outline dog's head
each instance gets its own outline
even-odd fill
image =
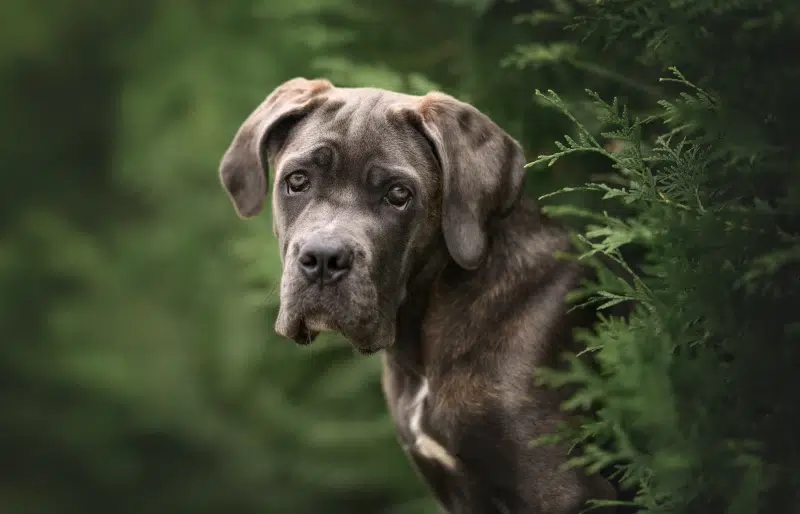
[[[267,169],[274,170],[273,217],[283,264],[277,332],[300,343],[309,343],[320,330],[331,330],[343,334],[361,353],[372,353],[394,343],[397,311],[405,299],[407,285],[433,248],[442,241],[451,259],[466,270],[479,267],[489,246],[488,221],[511,208],[520,196],[524,174],[524,156],[518,143],[475,108],[440,92],[418,97],[370,88],[336,88],[329,81],[295,78],[278,87],[243,123],[220,163],[221,180],[240,217],[256,216],[263,207],[267,192]]]

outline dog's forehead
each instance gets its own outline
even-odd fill
[[[323,111],[336,112],[339,117],[349,117],[354,121],[368,121],[377,122],[397,119],[399,109],[412,107],[418,102],[420,97],[377,88],[361,87],[363,88],[333,88],[328,94]]]
[[[298,126],[287,146],[290,154],[302,153],[319,147],[323,142],[331,144],[347,158],[356,161],[361,160],[380,159],[390,161],[404,161],[416,169],[429,165],[425,152],[427,144],[423,136],[405,119],[403,112],[414,108],[419,97],[375,88],[335,88],[326,94],[325,101]]]

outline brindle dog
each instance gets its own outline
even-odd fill
[[[241,218],[252,217],[262,211],[268,188],[267,169],[274,169],[273,214],[283,267],[276,332],[305,345],[322,330],[341,332],[362,354],[384,351],[383,389],[403,447],[448,514],[577,514],[589,499],[614,499],[614,488],[602,477],[563,467],[569,449],[556,445],[530,444],[568,419],[559,407],[564,394],[536,386],[534,367],[556,365],[559,353],[572,347],[572,329],[577,322],[568,311],[564,296],[578,284],[583,272],[577,263],[557,258],[556,253],[571,249],[569,234],[522,194],[525,159],[520,145],[476,108],[438,91],[420,97],[371,88],[337,88],[327,81],[295,78],[278,87],[242,124],[220,164],[221,180]]]

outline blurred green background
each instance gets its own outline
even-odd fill
[[[74,513],[346,513],[423,514],[437,511],[397,446],[380,394],[378,359],[359,357],[343,342],[332,337],[303,350],[273,334],[279,266],[268,213],[250,222],[239,221],[217,181],[217,163],[241,121],[278,84],[294,76],[327,77],[339,85],[382,87],[419,94],[438,88],[475,104],[523,142],[530,159],[552,148],[552,141],[571,130],[569,120],[535,103],[534,89],[555,88],[564,96],[584,88],[594,69],[571,54],[560,19],[571,15],[569,1],[440,0],[182,0],[56,1],[4,0],[0,31],[0,148],[4,171],[0,199],[0,457],[0,510],[3,514]],[[575,162],[537,173],[529,187],[538,194],[587,178]],[[594,75],[596,90],[649,95],[636,85]],[[532,25],[515,17],[542,8],[553,14]]]

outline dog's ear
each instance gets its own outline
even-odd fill
[[[221,181],[233,204],[240,218],[248,218],[256,215],[262,210],[268,189],[267,182],[268,178],[267,145],[272,149],[283,142],[274,140],[286,135],[288,122],[296,122],[325,100],[323,93],[333,88],[332,84],[325,79],[309,80],[302,78],[294,78],[277,87],[248,117],[238,130],[233,140],[221,160],[219,171]]]
[[[482,263],[488,247],[487,223],[492,216],[506,212],[518,201],[523,188],[526,161],[521,147],[515,140],[476,108],[443,93],[433,92],[420,99],[417,111],[420,117],[423,131],[432,144],[442,170],[442,230],[449,253],[458,265],[466,269],[475,269]]]

